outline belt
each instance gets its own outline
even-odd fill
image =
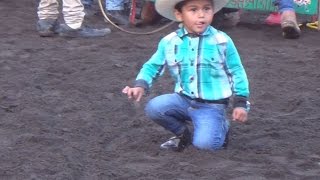
[[[202,103],[208,103],[219,104],[223,104],[227,105],[229,101],[229,99],[228,98],[217,100],[207,100],[199,98],[192,98],[182,93],[177,93],[183,97],[187,98],[187,99]]]

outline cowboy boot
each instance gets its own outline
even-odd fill
[[[37,26],[37,30],[40,36],[43,37],[51,37],[55,35],[57,33],[55,32],[58,27],[58,23],[57,19],[40,19],[39,21],[38,19]]]
[[[129,23],[129,17],[125,14],[124,10],[106,10],[106,13],[110,20],[113,22],[117,25],[128,25]]]
[[[296,13],[294,11],[288,10],[287,11],[283,11],[281,15],[281,25],[283,37],[289,39],[296,39],[300,37],[301,30],[300,29],[298,25],[296,17]]]

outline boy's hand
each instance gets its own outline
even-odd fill
[[[142,96],[143,96],[144,92],[144,88],[140,87],[136,87],[132,88],[128,86],[126,86],[122,91],[122,93],[127,94],[128,98],[130,99],[134,98],[138,103],[140,101]]]
[[[232,115],[233,120],[236,121],[243,122],[247,121],[247,111],[243,108],[239,107],[235,107],[237,108],[234,108]]]

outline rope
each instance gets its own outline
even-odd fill
[[[139,35],[148,35],[156,33],[163,30],[168,27],[175,23],[174,21],[171,22],[161,27],[151,31],[147,32],[139,32],[129,31],[121,27],[120,27],[110,20],[106,14],[103,6],[101,1],[103,0],[98,0],[100,9],[105,19],[112,25],[118,29],[122,31],[130,34]]]

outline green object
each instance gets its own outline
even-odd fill
[[[261,11],[269,11],[273,12],[277,11],[277,7],[273,5],[273,0],[230,0],[226,7],[233,8],[243,9]],[[318,10],[318,0],[311,0],[311,3],[307,5],[299,5],[296,3],[295,2],[295,7],[296,13],[303,14],[313,15],[317,14]]]
[[[277,11],[277,8],[273,3],[274,0],[230,0],[226,7],[233,8],[250,10],[263,11],[268,11],[273,12]],[[312,15],[316,15],[318,12],[318,0],[310,0],[311,2],[310,4],[304,5],[299,5],[298,1],[299,2],[303,2],[303,0],[293,0],[294,2],[297,1],[297,3],[295,3],[295,7],[296,13],[303,14]],[[149,1],[157,1],[155,0],[146,0]],[[304,0],[306,1],[308,0]]]

